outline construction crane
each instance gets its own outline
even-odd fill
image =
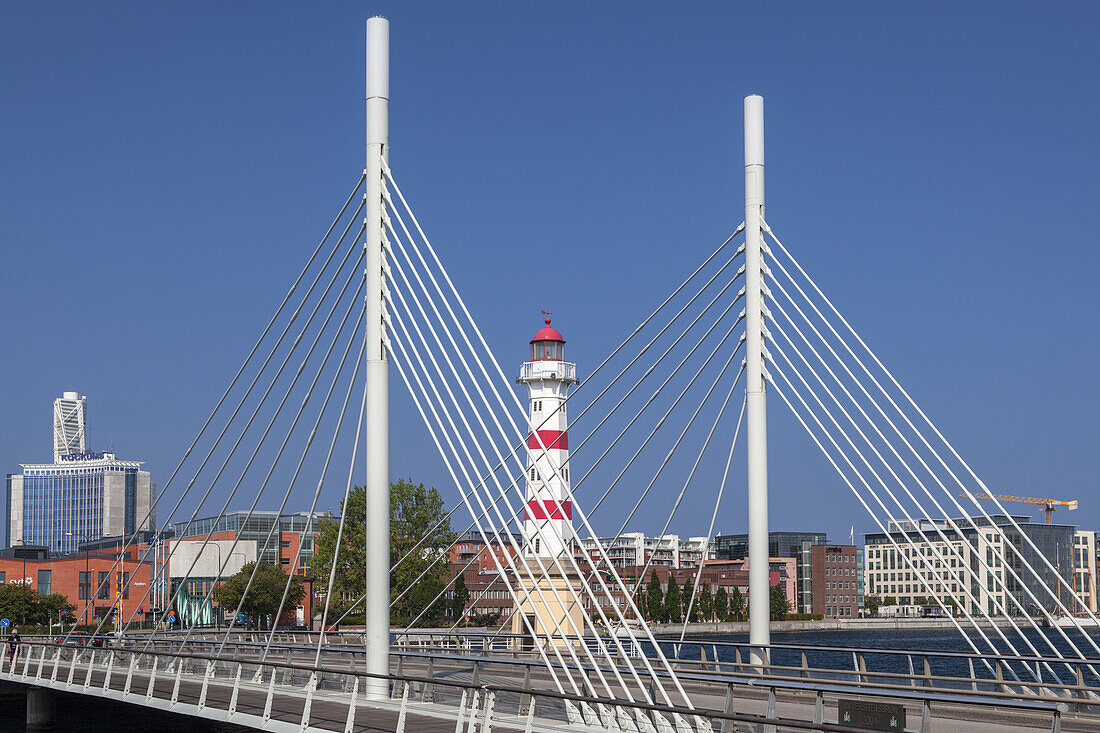
[[[988,494],[977,492],[973,495],[979,499],[989,499],[993,497],[1001,501],[1035,504],[1043,507],[1045,515],[1045,524],[1052,524],[1053,514],[1057,507],[1067,507],[1070,511],[1078,509],[1078,500],[1067,501],[1029,497],[1012,496],[997,494]],[[967,497],[966,493],[960,493],[959,497]]]

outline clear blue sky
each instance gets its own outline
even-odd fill
[[[156,481],[165,480],[363,166],[363,24],[378,12],[392,19],[391,162],[506,369],[522,361],[541,308],[552,308],[580,370],[591,367],[683,273],[742,218],[741,98],[759,92],[766,98],[769,221],[993,488],[1009,493],[1082,499],[1080,511],[1059,517],[1100,529],[1095,463],[1100,401],[1095,385],[1100,163],[1096,4],[696,3],[508,4],[338,3],[33,4],[6,2],[0,10],[0,466],[5,473],[50,457],[50,402],[65,389],[89,395],[92,446],[146,462]],[[827,530],[836,540],[873,526],[775,401],[771,423],[772,527]],[[404,402],[395,397],[393,474],[443,485],[444,473]],[[702,533],[710,497],[694,497],[674,531]],[[744,529],[743,494],[735,495],[718,525],[727,533]]]

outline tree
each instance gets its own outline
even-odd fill
[[[272,617],[279,611],[281,601],[284,613],[300,604],[304,597],[304,587],[300,576],[289,576],[279,567],[266,563],[249,562],[216,589],[214,596],[222,610],[238,609],[248,617],[250,626],[257,627],[277,624],[279,620]],[[290,586],[283,603],[283,594],[289,579]],[[248,586],[247,596],[243,595]]]
[[[0,617],[9,618],[14,625],[22,624],[25,616],[27,626],[46,626],[52,621],[58,621],[58,611],[74,612],[75,608],[63,594],[40,595],[28,585],[12,584],[0,585]]]
[[[462,617],[466,606],[469,600],[469,592],[465,583],[463,573],[460,572],[456,577],[453,587],[453,594],[451,610],[451,619],[457,619]]]
[[[879,597],[874,595],[866,595],[864,601],[865,608],[870,616],[877,616],[879,607],[881,604]]]
[[[892,606],[897,605],[897,598],[890,596],[885,596],[882,600],[880,606]]]
[[[651,577],[646,590],[647,618],[652,621],[659,622],[663,620],[665,614],[664,611],[665,605],[664,596],[656,569],[651,570]]]
[[[647,601],[645,592],[639,589],[635,597],[635,604],[642,615],[645,619],[649,619]]]
[[[790,609],[790,604],[781,586],[777,585],[771,587],[769,600],[770,604],[770,620],[784,620]]]
[[[729,595],[724,586],[719,586],[714,596],[713,605],[713,611],[716,618],[720,621],[727,621],[729,610]]]
[[[729,615],[736,620],[741,620],[746,608],[745,600],[738,587],[734,586],[731,590],[729,596]]]
[[[683,584],[681,592],[681,602],[683,609],[683,613],[686,621],[694,621],[698,620],[698,607],[697,602],[691,605],[691,601],[693,594],[693,586],[691,581],[686,579]],[[691,617],[687,618],[689,606],[691,606]]]
[[[714,600],[711,593],[709,584],[701,584],[697,596],[696,604],[698,608],[699,618],[706,622],[714,620]]]
[[[456,538],[448,520],[442,498],[436,489],[413,483],[409,478],[390,483],[390,583],[392,624],[408,625],[429,605],[418,625],[436,625],[446,612],[446,600],[440,596],[448,579],[448,563],[438,561],[448,553]],[[362,596],[365,574],[365,550],[364,545],[366,502],[365,488],[357,485],[349,493],[347,505],[340,503],[344,524],[333,587],[326,588],[336,551],[336,541],[341,519],[327,513],[319,522],[312,568],[321,590],[327,593],[332,611],[338,617]]]
[[[676,582],[672,574],[670,573],[667,584],[668,588],[665,597],[665,610],[664,614],[668,621],[672,623],[680,623],[682,618],[681,597],[680,587]]]

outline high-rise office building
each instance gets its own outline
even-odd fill
[[[86,452],[86,438],[87,408],[86,397],[80,395],[76,392],[66,391],[62,397],[55,400],[53,406],[53,443],[54,463],[60,463],[62,456],[81,454]]]
[[[117,459],[113,452],[87,452],[85,397],[68,391],[54,403],[54,464],[22,464],[22,473],[7,475],[5,507],[9,546],[42,545],[52,552],[75,552],[82,542],[152,530],[155,526],[155,512],[150,512],[156,488],[140,462]]]

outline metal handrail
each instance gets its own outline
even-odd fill
[[[199,660],[209,663],[253,664],[257,666],[296,671],[359,678],[383,679],[388,682],[415,683],[489,693],[508,693],[535,698],[547,698],[590,706],[612,706],[668,715],[672,717],[706,718],[717,720],[831,733],[867,733],[870,729],[815,721],[811,722],[772,716],[729,712],[629,701],[610,700],[590,696],[507,685],[474,683],[404,674],[378,674],[361,671],[334,670],[314,665],[263,660],[255,662],[237,661],[201,654],[175,652],[167,653],[120,649],[115,651],[137,657],[141,656]],[[75,653],[69,665],[77,665],[76,654],[81,648],[50,643],[24,642],[19,646],[58,650],[72,649]],[[1057,718],[1063,710],[1058,704],[1021,702],[1020,708],[1054,713]],[[0,675],[14,681],[18,681],[10,668],[18,664],[18,651],[9,667],[9,671],[5,671],[7,651],[6,646],[0,649]],[[44,652],[39,659],[35,678],[37,682],[43,681],[42,666],[48,663],[55,663],[60,660],[47,661]],[[28,666],[33,657],[31,653],[20,677],[25,679],[30,673]],[[964,701],[966,696],[952,696],[951,702]],[[204,686],[210,681],[207,674]],[[354,698],[349,704],[356,705]]]
[[[983,679],[979,680],[941,675],[907,675],[896,673],[872,671],[842,671],[833,669],[767,664],[766,671],[770,674],[777,671],[798,674],[817,672],[842,673],[863,678],[850,686],[839,680],[827,680],[830,689],[843,690],[849,694],[857,694],[869,688],[908,693],[914,690],[913,681],[925,684],[933,681],[981,684],[998,688],[994,690],[983,690],[973,687],[966,695],[993,698],[1003,704],[1012,701],[1028,702],[1032,700],[1021,693],[1001,691],[1005,688],[1018,687],[1022,689],[1033,688],[1048,690],[1054,694],[1044,700],[1082,707],[1100,706],[1100,699],[1090,701],[1079,696],[1088,693],[1098,693],[1098,688],[1076,684],[1035,682],[1017,682],[1009,680]],[[720,684],[733,683],[756,687],[762,686],[759,668],[750,662],[717,662],[697,660],[677,660],[683,663],[701,667],[699,671],[680,675],[681,679]],[[445,658],[450,661],[499,664],[505,666],[522,666],[536,668],[542,666],[534,660],[495,658],[448,654]],[[795,682],[792,675],[778,675],[771,680],[783,686],[790,683],[812,690],[822,683]],[[391,651],[397,656],[431,659],[441,658],[421,650],[415,651]],[[870,677],[911,679],[911,683],[906,685],[870,681]],[[365,654],[364,649],[339,647],[324,647],[337,653],[359,655]],[[286,649],[315,650],[309,645],[274,644],[269,648]],[[260,648],[266,646],[260,642],[239,642],[237,647]],[[701,668],[708,665],[729,666],[731,670]],[[959,694],[956,688],[936,688],[951,691],[938,693],[948,695]],[[191,640],[204,644],[215,644],[219,642],[204,640]],[[258,664],[267,663],[265,658],[247,661]],[[916,693],[922,700],[930,696],[926,693]],[[221,656],[220,661],[243,661],[236,658],[231,660]],[[591,670],[590,666],[582,664],[582,669]],[[1058,696],[1056,690],[1061,690],[1065,696]],[[763,686],[771,686],[769,681]]]

